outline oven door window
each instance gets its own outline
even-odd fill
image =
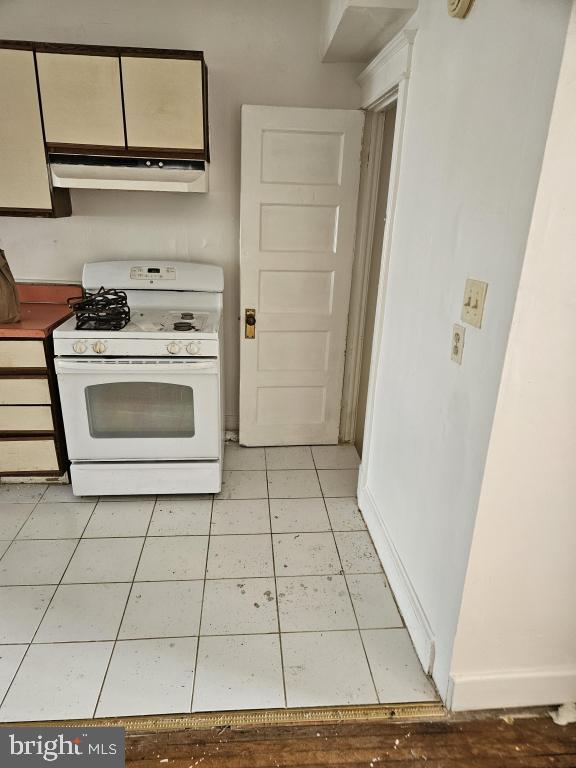
[[[139,382],[131,381],[92,385],[85,388],[86,405],[90,435],[94,438],[174,438],[193,437],[195,433],[194,404],[194,390],[189,386],[158,382]]]

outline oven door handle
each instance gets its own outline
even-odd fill
[[[143,362],[119,362],[115,359],[106,359],[94,360],[55,358],[55,373],[72,373],[76,374],[93,373],[107,374],[116,373],[139,375],[148,374],[154,375],[158,373],[186,374],[217,373],[217,367],[216,359],[206,360],[192,360],[168,362],[161,360],[147,360]]]

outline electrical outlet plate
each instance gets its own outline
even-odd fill
[[[452,336],[451,359],[461,366],[462,362],[463,351],[465,336],[465,329],[462,325],[454,324]]]
[[[467,279],[466,283],[461,316],[462,321],[477,328],[481,328],[484,308],[488,284],[482,281],[473,279]]]

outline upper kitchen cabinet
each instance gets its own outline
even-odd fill
[[[51,187],[44,144],[41,115],[37,89],[34,55],[33,50],[0,48],[0,215],[25,215],[48,216],[69,214],[69,194],[55,194]]]
[[[140,151],[153,152],[157,150],[192,157],[207,159],[207,138],[205,68],[202,55],[177,51],[172,56],[159,52],[155,55],[121,55],[121,62],[127,141],[129,151]]]
[[[125,148],[125,143],[119,58],[114,55],[103,55],[43,52],[37,52],[38,77],[46,141],[50,150],[63,150],[71,146],[77,148]]]

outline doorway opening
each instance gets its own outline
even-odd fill
[[[382,257],[392,157],[394,142],[396,114],[396,104],[394,101],[382,114],[382,138],[379,168],[379,175],[375,203],[375,220],[369,259],[368,278],[364,311],[364,326],[360,359],[358,393],[353,441],[360,456],[362,455],[369,378],[372,355],[375,321],[382,262]]]
[[[385,286],[387,266],[383,261],[389,214],[390,183],[397,133],[397,101],[394,95],[367,112],[363,141],[355,259],[352,280],[340,432],[340,442],[352,443],[362,458],[365,427],[368,407],[370,375],[379,296]]]

